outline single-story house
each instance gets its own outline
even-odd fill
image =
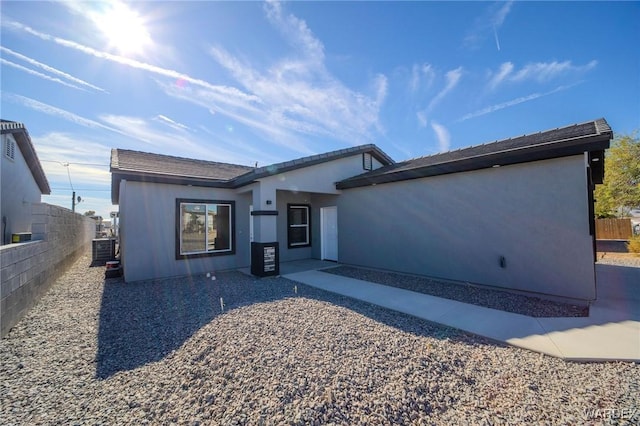
[[[595,299],[594,183],[603,182],[605,153],[613,134],[604,118],[574,125],[396,163],[374,144],[364,145],[258,168],[117,149],[111,154],[112,200],[120,209],[120,250],[125,280],[132,281],[247,267],[257,276],[279,274],[279,262],[311,258],[472,283],[583,301]]]
[[[5,120],[0,120],[0,131],[2,146],[2,154],[0,158],[0,200],[2,235],[0,244],[8,244],[12,242],[12,234],[31,233],[32,217],[32,205],[41,202],[41,195],[48,195],[51,191],[49,184],[26,127],[21,123]]]

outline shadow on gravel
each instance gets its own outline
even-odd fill
[[[125,284],[121,278],[105,279],[99,321],[96,378],[105,379],[118,372],[131,370],[152,362],[159,361],[181,346],[201,328],[223,313],[220,298],[224,304],[224,312],[244,306],[278,300],[290,297],[305,297],[344,307],[385,324],[413,334],[441,339],[462,340],[471,343],[470,335],[451,328],[420,320],[410,316],[343,296],[331,293],[282,278],[255,278],[235,271],[217,274],[215,282],[203,276],[167,279]],[[503,346],[478,337],[473,337],[473,342],[497,346]]]

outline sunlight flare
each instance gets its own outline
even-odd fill
[[[122,54],[137,54],[142,52],[151,42],[151,37],[145,26],[145,22],[140,15],[125,4],[120,2],[114,2],[109,4],[108,8],[100,13],[95,13],[92,18],[96,25],[108,40],[109,46]]]

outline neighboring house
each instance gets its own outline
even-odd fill
[[[2,144],[2,153],[0,161],[1,171],[0,198],[2,229],[2,244],[7,244],[11,242],[12,234],[31,232],[32,208],[33,203],[40,203],[42,194],[48,195],[51,191],[50,187],[27,130],[23,124],[11,121],[0,120],[0,125]]]
[[[279,262],[312,258],[512,289],[585,301],[595,299],[593,185],[602,181],[604,152],[612,138],[612,131],[604,119],[397,163],[374,145],[365,145],[259,168],[195,160],[117,149],[111,150],[112,202],[120,206],[120,252],[126,281],[201,273],[251,266],[252,273],[259,276],[278,274]]]

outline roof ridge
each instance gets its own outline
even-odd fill
[[[582,122],[535,132],[529,133],[525,133],[521,135],[501,139],[497,139],[491,142],[487,142],[474,145],[465,146],[451,150],[440,152],[433,154],[425,155],[413,158],[402,162],[403,163],[407,161],[413,161],[445,154],[467,150],[483,146],[489,146],[495,144],[502,143],[516,139],[534,136],[561,130],[593,123],[596,128],[596,132],[599,134],[605,133],[612,130],[604,118],[599,118],[599,119]],[[517,149],[516,147],[511,149]],[[545,143],[540,143],[541,145]]]

